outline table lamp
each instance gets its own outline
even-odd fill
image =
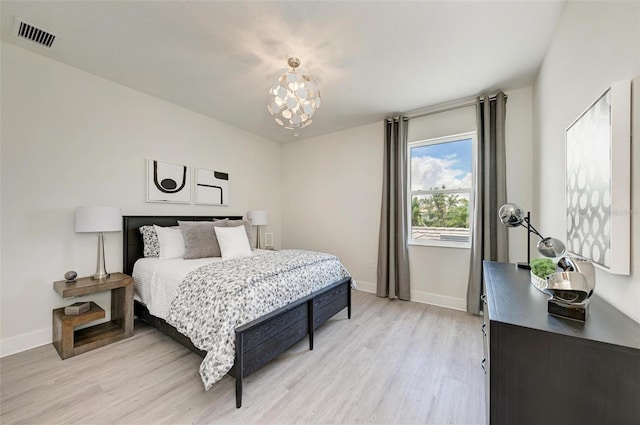
[[[98,248],[96,273],[90,277],[94,279],[103,279],[107,278],[111,275],[106,272],[105,264],[104,245],[104,232],[114,232],[122,230],[122,216],[121,209],[117,207],[103,206],[94,206],[90,207],[77,207],[75,213],[75,229],[77,233],[84,233],[89,232],[94,233],[98,233]]]
[[[257,227],[257,235],[256,248],[259,249],[260,247],[260,234],[259,229],[261,225],[268,225],[268,218],[267,211],[263,210],[254,210],[247,212],[247,219],[251,220],[251,224]]]

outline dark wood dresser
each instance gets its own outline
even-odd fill
[[[483,325],[485,358],[482,363],[486,373],[487,424],[640,424],[640,325],[597,296],[598,286],[590,300],[589,314],[585,323],[552,316],[547,313],[547,295],[536,289],[530,282],[530,271],[517,268],[515,264],[484,262],[484,321]]]

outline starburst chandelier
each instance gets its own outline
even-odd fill
[[[287,62],[292,69],[281,75],[273,85],[269,91],[270,97],[270,103],[267,107],[268,111],[273,115],[276,122],[280,125],[287,129],[297,129],[306,127],[312,123],[312,117],[320,105],[321,101],[320,93],[316,83],[313,79],[305,70],[298,68],[300,64],[300,60],[294,57],[290,57]]]

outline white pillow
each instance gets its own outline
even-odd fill
[[[154,225],[158,238],[159,244],[159,259],[183,258],[185,253],[185,246],[181,228],[162,227]]]
[[[214,227],[215,233],[219,243],[222,257],[224,259],[240,257],[251,256],[251,249],[244,226],[239,226],[235,227]]]

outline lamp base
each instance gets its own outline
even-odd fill
[[[530,270],[531,268],[530,264],[521,262],[520,262],[518,263],[517,264],[517,268]]]
[[[548,299],[548,313],[557,316],[583,322],[587,320],[589,301],[588,299],[582,303],[576,304],[566,303],[554,298]]]
[[[94,280],[99,280],[109,278],[110,274],[106,272],[105,264],[104,243],[104,239],[103,232],[98,232],[98,246],[97,263],[96,272],[90,277]]]

